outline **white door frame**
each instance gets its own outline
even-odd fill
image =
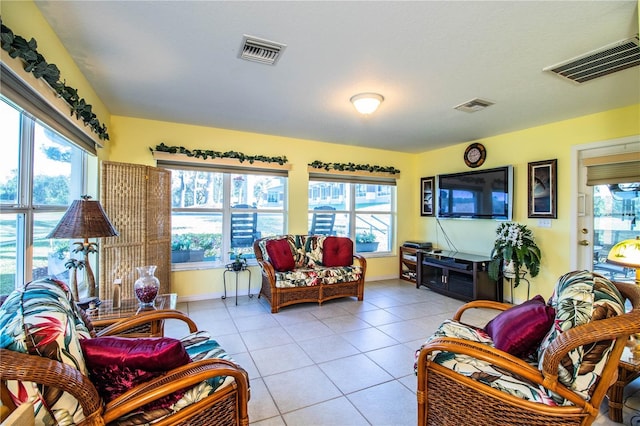
[[[585,269],[592,270],[593,221],[592,217],[593,201],[593,189],[586,186],[586,168],[582,164],[581,160],[585,158],[629,152],[640,152],[640,134],[632,136],[571,146],[571,194],[570,217],[575,220],[575,224],[570,231],[570,237],[573,242],[570,246],[570,270]],[[590,242],[590,246],[581,246],[577,242],[584,239]],[[587,230],[586,234],[581,233],[583,228]]]

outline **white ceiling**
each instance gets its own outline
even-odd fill
[[[418,152],[633,104],[640,103],[640,66],[576,86],[541,69],[638,33],[637,1],[161,1],[35,1],[43,14],[112,114],[408,152]],[[238,59],[243,33],[288,45],[275,67]],[[348,101],[353,94],[373,91],[386,97],[379,110],[370,117],[359,116]],[[477,97],[496,102],[491,108],[471,114],[457,111],[452,107]]]

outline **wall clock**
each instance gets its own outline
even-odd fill
[[[464,159],[465,163],[468,167],[475,168],[481,166],[484,162],[486,158],[486,149],[482,144],[478,143],[471,143],[466,149],[464,153]]]

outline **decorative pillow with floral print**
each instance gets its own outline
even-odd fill
[[[79,370],[82,374],[88,375],[79,341],[81,339],[90,337],[89,331],[82,321],[75,304],[71,302],[71,295],[67,286],[62,282],[49,279],[42,279],[28,284],[23,289],[12,292],[0,309],[0,347],[19,352],[37,355],[62,362]],[[56,424],[74,424],[84,419],[84,414],[77,400],[71,395],[46,386],[40,386],[30,382],[9,381],[8,386],[11,397],[16,404],[35,399],[34,407],[37,424],[51,425]]]
[[[554,293],[547,303],[556,309],[556,316],[554,325],[542,342],[538,350],[539,367],[542,367],[545,350],[556,337],[565,331],[583,324],[619,315],[624,313],[624,299],[610,280],[596,273],[588,271],[574,271],[563,276],[558,280]],[[587,346],[583,346],[572,350],[563,358],[558,368],[558,380],[566,386],[571,388],[585,399],[590,400],[591,390],[597,383],[608,358],[613,345],[613,341],[601,341]],[[556,395],[551,395],[561,404],[570,404]]]

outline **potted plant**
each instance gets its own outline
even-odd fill
[[[240,252],[230,251],[229,253],[231,258],[233,259],[233,262],[230,264],[232,269],[235,271],[239,271],[243,269],[246,265],[246,259],[244,258],[244,254]]]
[[[522,267],[526,267],[532,277],[538,276],[541,256],[540,250],[535,242],[532,231],[525,225],[513,222],[506,222],[499,225],[496,231],[496,238],[491,254],[491,261],[489,265],[488,273],[490,278],[497,280],[499,275],[500,265],[503,264],[503,274],[505,278],[514,279],[514,287],[518,286],[521,279],[527,271],[521,271]]]
[[[190,240],[183,235],[177,235],[173,237],[171,245],[172,252],[171,257],[171,263],[179,263],[188,262],[190,255]]]
[[[372,252],[377,250],[378,244],[376,236],[370,231],[366,231],[362,232],[356,233],[356,252]]]
[[[189,258],[188,258],[190,262],[199,262],[203,261],[205,256],[205,252],[213,249],[214,243],[212,234],[186,234],[185,237],[188,240],[190,249]]]

